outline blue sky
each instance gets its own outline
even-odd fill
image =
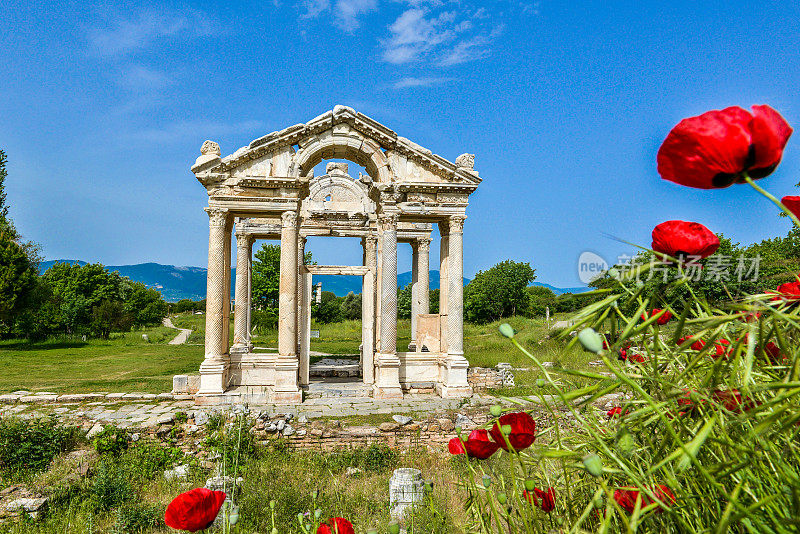
[[[692,190],[661,180],[656,173],[655,152],[671,127],[681,118],[730,105],[771,104],[795,127],[800,123],[800,6],[797,2],[552,2],[441,0],[322,0],[207,3],[177,2],[32,3],[11,1],[0,5],[0,145],[9,156],[8,194],[12,216],[25,237],[41,244],[46,258],[75,258],[112,264],[151,262],[205,266],[207,254],[206,194],[188,170],[205,138],[216,140],[225,154],[268,132],[308,120],[340,103],[351,106],[450,160],[464,152],[476,153],[476,167],[484,181],[472,198],[465,227],[465,274],[469,276],[506,258],[532,262],[539,280],[561,286],[578,285],[577,258],[586,249],[611,259],[631,249],[603,236],[607,233],[648,246],[652,227],[667,219],[695,220],[744,243],[787,233],[790,223],[745,185],[718,191]],[[779,196],[800,193],[800,134],[790,140],[781,167],[761,184]],[[316,240],[309,246],[319,263],[352,264],[361,260],[357,240]],[[410,267],[410,249],[402,248],[400,271]]]

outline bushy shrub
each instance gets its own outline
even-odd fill
[[[56,455],[70,450],[78,440],[77,428],[58,425],[55,418],[26,420],[10,417],[2,417],[0,421],[0,467],[4,476],[13,478],[38,472],[46,469]]]
[[[384,472],[395,468],[398,464],[399,456],[398,452],[384,444],[373,444],[369,446],[331,452],[326,454],[312,456],[312,460],[326,469],[336,472],[341,471],[349,467],[356,467],[368,472]]]
[[[92,442],[96,451],[101,454],[108,454],[116,456],[128,448],[129,441],[127,432],[123,429],[118,428],[112,425],[105,425],[102,431],[93,438]]]
[[[121,462],[128,466],[128,469],[131,474],[131,478],[143,481],[147,481],[162,473],[163,471],[172,467],[185,456],[181,449],[174,447],[168,447],[164,446],[159,443],[139,443],[130,447],[121,458]]]

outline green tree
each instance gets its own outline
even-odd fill
[[[343,299],[340,306],[343,318],[347,320],[356,320],[361,319],[362,313],[362,296],[351,291]]]
[[[405,319],[411,319],[412,290],[412,284],[408,284],[402,289],[398,288],[397,306],[398,310],[398,318]]]
[[[104,300],[98,305],[93,307],[92,312],[92,317],[90,326],[92,333],[105,339],[109,339],[111,331],[129,331],[134,321],[133,317],[125,311],[125,307],[121,301]]]
[[[526,288],[529,303],[526,315],[530,317],[541,317],[546,315],[546,310],[549,306],[551,313],[556,312],[556,303],[557,297],[551,289],[543,286],[530,286]]]
[[[7,172],[6,167],[7,161],[7,157],[4,151],[0,150],[0,228],[6,228],[15,239],[19,238],[8,215],[7,194],[5,188],[5,181],[7,177]]]
[[[334,323],[339,322],[343,319],[341,301],[343,300],[336,296],[333,292],[327,291],[323,291],[321,297],[321,302],[319,305],[312,308],[312,315],[319,323]]]
[[[440,289],[436,288],[429,291],[429,309],[431,314],[438,314],[439,312]]]
[[[270,311],[277,316],[279,303],[280,263],[280,245],[264,244],[255,254],[255,259],[252,265],[252,306],[260,310]],[[312,253],[306,252],[304,259],[304,265],[312,264]]]
[[[16,240],[9,229],[5,227],[0,227],[0,323],[4,331],[8,331],[15,321],[17,314],[29,304],[29,298],[32,294],[37,282],[37,269],[24,249]]]
[[[147,287],[144,283],[131,281],[123,278],[121,290],[124,306],[124,313],[130,317],[132,321],[132,325],[136,327],[157,325],[161,323],[163,319],[167,314],[167,304],[163,299],[160,292],[154,289]]]
[[[468,321],[478,323],[485,323],[527,312],[528,305],[528,295],[525,288],[535,279],[535,270],[531,268],[529,263],[506,260],[485,271],[478,272],[474,279],[467,285],[464,291],[464,300],[465,316]]]

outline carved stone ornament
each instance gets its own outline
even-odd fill
[[[398,221],[399,218],[397,214],[391,214],[383,213],[378,216],[379,222],[383,226],[384,230],[396,230]]]
[[[348,163],[342,162],[329,162],[326,166],[326,174],[331,175],[347,175],[348,173],[349,167]]]
[[[450,232],[463,232],[464,222],[466,218],[465,216],[456,215],[449,218],[449,228]]]
[[[430,246],[432,239],[428,237],[424,237],[422,238],[418,238],[417,241],[418,250],[425,252],[429,251]]]
[[[214,155],[221,156],[221,150],[219,144],[210,140],[206,140],[201,147],[201,155]]]
[[[455,164],[457,168],[462,168],[470,170],[474,170],[475,155],[473,154],[465,153],[457,157]]]
[[[227,224],[228,217],[228,213],[227,209],[211,208],[206,209],[210,219],[210,225],[215,227],[224,226]]]
[[[297,216],[296,212],[292,211],[286,211],[282,213],[281,218],[283,227],[288,227],[295,226],[297,221]]]

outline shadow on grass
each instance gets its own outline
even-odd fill
[[[89,342],[77,341],[59,340],[38,342],[26,341],[17,341],[0,342],[0,351],[6,350],[31,351],[53,350],[72,349],[82,348],[88,346]]]

